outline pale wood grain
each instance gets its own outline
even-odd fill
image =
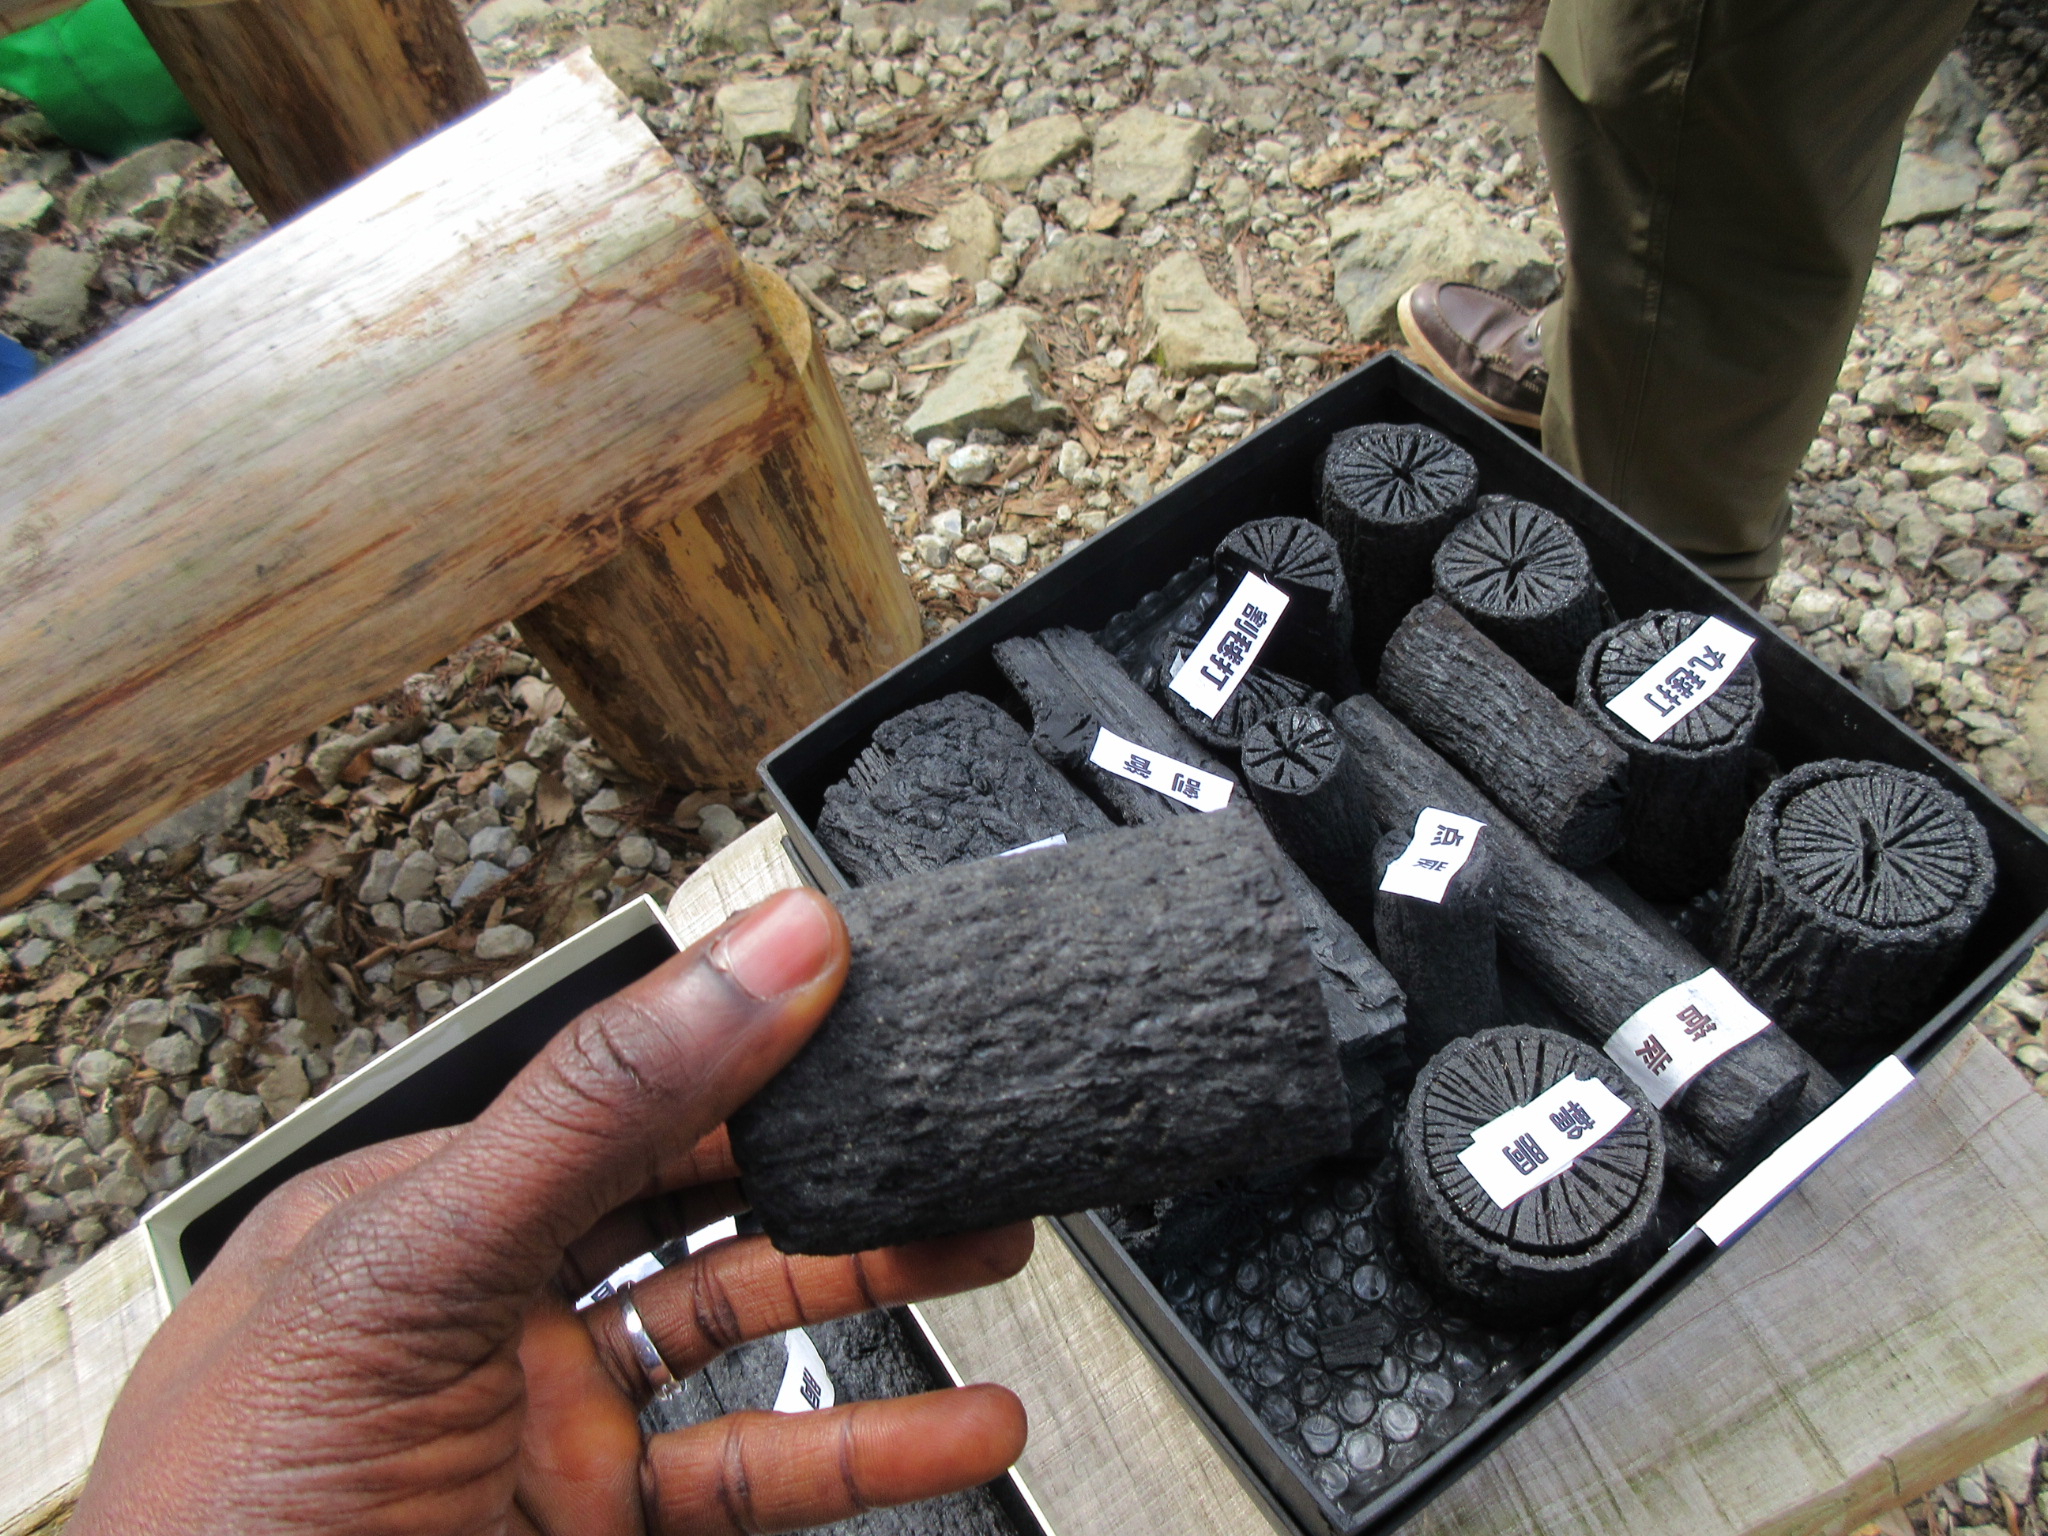
[[[770,816],[708,859],[676,890],[666,909],[666,921],[678,944],[686,947],[718,927],[730,915],[751,906],[780,890],[807,883],[784,849],[785,829],[779,817]]]
[[[585,53],[556,66],[321,204],[14,394],[0,430],[0,903],[108,848],[321,721],[382,690],[612,557],[630,535],[705,497],[794,426],[796,382],[726,238],[688,182]]]

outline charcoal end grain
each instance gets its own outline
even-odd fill
[[[1434,591],[1560,697],[1572,695],[1584,649],[1605,625],[1607,602],[1583,542],[1562,518],[1536,505],[1509,497],[1481,496],[1478,510],[1456,526],[1439,547],[1432,564]]]

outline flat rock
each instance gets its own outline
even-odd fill
[[[939,254],[942,263],[952,275],[969,284],[978,283],[989,276],[991,265],[1001,249],[1002,235],[995,210],[979,192],[971,190],[942,208],[917,234],[918,244]]]
[[[471,38],[477,41],[490,41],[522,26],[547,20],[555,14],[555,7],[547,0],[489,0],[468,19],[467,29]]]
[[[713,99],[721,131],[735,160],[741,157],[748,143],[768,147],[785,144],[801,147],[809,141],[811,103],[809,82],[801,77],[734,81],[720,88]]]
[[[91,302],[90,286],[99,271],[99,255],[46,243],[32,251],[22,269],[4,312],[7,317],[52,339],[66,338],[78,332]]]
[[[1021,296],[1061,299],[1108,292],[1128,251],[1125,243],[1103,234],[1076,234],[1054,246],[1030,263],[1020,278],[1017,290]]]
[[[54,201],[41,186],[33,182],[21,182],[0,190],[0,231],[36,231],[46,227],[54,210]]]
[[[626,25],[612,25],[592,29],[584,36],[595,61],[613,83],[625,94],[655,104],[666,102],[671,94],[667,83],[653,65],[652,56],[662,39],[646,28]]]
[[[777,0],[703,0],[691,15],[687,25],[688,34],[700,52],[711,54],[766,51],[773,46],[769,27],[770,19],[782,8]]]
[[[1887,227],[1945,216],[1960,211],[1977,197],[1981,174],[1972,164],[1959,164],[1930,154],[1908,150],[1900,156],[1889,201],[1882,220]]]
[[[973,179],[1017,191],[1024,191],[1039,175],[1077,153],[1088,144],[1090,135],[1078,115],[1057,114],[1027,122],[1009,131],[977,155],[972,166]]]
[[[957,365],[925,396],[902,430],[916,442],[934,435],[961,437],[976,427],[1024,436],[1067,420],[1067,410],[1044,390],[1044,377],[1050,362],[1036,333],[1041,318],[1036,311],[1018,306],[995,311],[935,337],[903,356],[906,365],[949,356]]]
[[[1346,206],[1332,213],[1329,224],[1335,295],[1356,338],[1393,340],[1398,334],[1396,306],[1401,293],[1429,277],[1489,287],[1533,308],[1547,302],[1558,291],[1559,275],[1542,244],[1531,236],[1513,230],[1463,190],[1423,184],[1375,207]]]
[[[1149,213],[1184,196],[1191,190],[1199,164],[1214,138],[1207,123],[1169,115],[1144,107],[1131,107],[1106,123],[1097,134],[1093,165],[1093,188],[1096,198],[1127,202],[1133,213]]]
[[[727,187],[724,197],[725,214],[733,224],[748,228],[758,227],[767,223],[773,216],[773,206],[763,183],[755,176],[743,176]]]
[[[1152,339],[1147,355],[1172,374],[1191,376],[1257,369],[1259,351],[1240,313],[1211,286],[1197,255],[1183,250],[1168,257],[1147,274],[1142,291],[1143,314]]]

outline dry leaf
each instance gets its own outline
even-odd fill
[[[457,792],[466,797],[476,794],[493,780],[499,771],[497,763],[486,763],[459,775],[456,780]]]
[[[537,786],[535,806],[538,829],[545,831],[552,830],[566,824],[574,812],[575,804],[574,799],[557,773],[549,771],[543,774]]]
[[[69,971],[61,974],[33,995],[36,1002],[49,1004],[67,1001],[76,996],[91,980],[87,972]]]
[[[274,824],[260,818],[250,817],[246,823],[250,833],[257,840],[276,858],[287,858],[290,853],[289,841],[286,835]]]
[[[38,1038],[36,1029],[18,1020],[0,1028],[0,1050],[9,1050],[19,1046],[33,1043]]]
[[[218,881],[205,894],[208,901],[225,911],[241,911],[262,899],[268,899],[276,912],[287,915],[320,892],[324,878],[351,873],[358,856],[344,853],[338,840],[322,837],[290,863],[278,868],[244,871]]]
[[[294,968],[294,1001],[298,1017],[305,1026],[304,1035],[308,1043],[324,1048],[332,1045],[350,1026],[330,996],[325,968],[308,952],[302,952]]]
[[[1105,233],[1114,229],[1124,216],[1125,204],[1120,200],[1099,200],[1091,205],[1085,223],[1088,232]]]

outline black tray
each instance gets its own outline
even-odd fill
[[[1997,891],[1955,967],[1954,980],[1931,1014],[1893,1049],[1907,1069],[1918,1070],[2017,973],[2048,926],[2048,840],[1954,763],[1766,624],[1688,561],[1572,478],[1511,431],[1468,407],[1402,359],[1386,356],[1362,366],[1264,427],[865,688],[764,759],[760,773],[797,859],[824,891],[849,887],[811,830],[827,787],[842,777],[879,724],[903,710],[961,689],[1003,700],[1010,690],[989,654],[998,641],[1062,623],[1093,631],[1245,522],[1274,515],[1313,515],[1312,467],[1334,431],[1372,421],[1425,422],[1465,445],[1479,463],[1481,492],[1517,495],[1558,513],[1580,533],[1621,618],[1666,606],[1721,616],[1759,636],[1753,653],[1765,690],[1759,745],[1785,767],[1832,756],[1872,759],[1928,773],[1966,799],[1988,832],[1998,866]],[[1342,1511],[1316,1488],[1180,1320],[1100,1215],[1064,1217],[1063,1232],[1114,1304],[1256,1489],[1300,1531],[1348,1536],[1390,1529],[1414,1513],[1691,1281],[1720,1249],[1698,1226],[1686,1230],[1642,1276],[1459,1433],[1360,1508]]]

